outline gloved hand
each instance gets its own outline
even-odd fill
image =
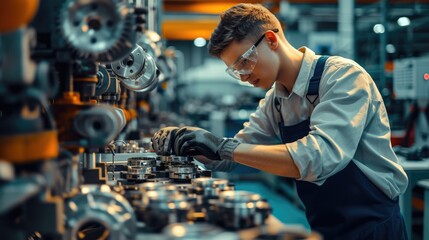
[[[166,127],[159,130],[153,135],[152,140],[152,146],[155,151],[158,155],[169,156],[172,152],[172,148],[173,146],[176,133],[179,129],[178,127],[170,126],[171,127]]]
[[[186,155],[202,155],[210,159],[215,160],[232,160],[232,157],[234,149],[241,143],[234,139],[222,138],[216,136],[210,132],[206,130],[200,128],[194,127],[182,127],[177,131],[174,143],[174,153],[181,156]]]

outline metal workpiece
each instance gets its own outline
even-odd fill
[[[221,191],[228,190],[233,190],[233,188],[229,189],[224,187],[229,185],[227,179],[209,178],[204,177],[202,178],[197,178],[192,180],[192,184],[187,188],[188,195],[195,198],[195,202],[194,209],[197,214],[193,214],[195,220],[208,222],[215,223],[218,216],[215,211],[215,204],[217,204],[219,197]],[[218,185],[223,187],[220,188],[219,189]]]
[[[157,165],[162,165],[160,164],[169,165],[172,161],[172,156],[167,156],[157,155],[156,159],[157,163]]]
[[[152,90],[157,86],[158,82],[158,70],[155,61],[151,55],[145,52],[141,46],[135,45],[134,49],[132,50],[130,54],[119,60],[112,63],[111,66],[113,72],[117,75],[119,80],[123,83],[125,87],[133,91],[140,92],[148,92]]]
[[[193,158],[189,156],[171,156],[171,163],[174,164],[188,164],[193,163]]]
[[[179,239],[198,240],[203,238],[209,240],[239,240],[240,238],[239,234],[231,232],[227,232],[217,226],[211,224],[198,222],[196,223],[191,223],[177,223],[171,224],[164,228],[162,232],[164,238],[169,240],[172,239]]]
[[[218,198],[220,192],[234,190],[233,184],[232,186],[227,179],[211,178],[197,178],[192,180],[192,185],[189,189],[191,194],[192,193],[206,197],[210,198],[213,197]]]
[[[128,166],[137,167],[145,167],[149,166],[152,167],[156,166],[156,157],[154,156],[144,156],[140,157],[134,157],[128,158],[127,163]]]
[[[170,224],[180,222],[184,222],[188,220],[188,216],[192,211],[192,206],[187,196],[171,189],[161,189],[157,191],[149,191],[144,194],[141,203],[137,208],[137,214],[139,219],[142,219],[148,229],[151,231],[159,232],[166,226]]]
[[[152,172],[152,168],[151,166],[141,167],[136,167],[128,166],[128,174],[140,174],[138,175],[151,174]]]
[[[88,238],[95,239],[99,238],[108,239],[134,239],[136,232],[136,220],[133,209],[126,199],[119,194],[112,191],[108,185],[83,185],[81,188],[81,193],[65,201],[65,218],[67,234],[67,239],[82,239],[82,235]]]
[[[134,157],[128,158],[127,163],[127,179],[130,180],[138,180],[138,182],[144,181],[150,178],[155,178],[156,176],[155,172],[156,170],[156,157],[152,156],[144,156],[140,157]]]
[[[170,179],[171,179],[176,182],[189,182],[189,184],[193,178],[194,180],[197,176],[198,172],[197,166],[193,164],[179,164],[177,165],[170,165],[169,170],[170,168]]]
[[[135,24],[135,16],[131,8],[125,1],[119,0],[95,0],[91,1],[83,0],[69,0],[65,2],[60,10],[59,23],[59,29],[68,46],[77,57],[102,62],[110,62],[115,61],[123,57],[131,51],[136,41],[136,34],[134,30]]]
[[[227,229],[233,229],[233,230],[253,227],[263,225],[268,217],[271,213],[271,208],[267,201],[261,198],[262,197],[258,194],[246,191],[224,191],[219,196],[219,200],[216,205],[217,223]]]

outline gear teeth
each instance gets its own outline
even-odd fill
[[[93,60],[99,62],[111,62],[120,59],[132,51],[136,38],[135,32],[133,30],[135,23],[133,11],[128,11],[128,14],[122,19],[115,21],[115,24],[123,24],[120,26],[116,26],[115,31],[119,31],[121,32],[116,34],[117,36],[114,42],[111,38],[104,41],[110,41],[107,48],[100,51],[88,49],[84,49],[88,46],[77,46],[72,39],[78,39],[78,33],[73,36],[73,30],[66,31],[66,27],[72,26],[72,22],[66,25],[65,21],[68,21],[69,11],[69,6],[75,4],[79,4],[81,0],[67,0],[61,8],[57,18],[57,27],[65,42],[65,46],[70,50],[74,57],[82,59]],[[116,0],[110,0],[113,6],[115,6],[117,11],[128,6],[124,6],[124,2]],[[120,13],[118,16],[122,16]]]

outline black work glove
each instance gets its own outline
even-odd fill
[[[158,155],[161,155],[166,156],[171,155],[175,137],[176,133],[179,129],[178,127],[170,126],[171,127],[166,127],[159,130],[153,135],[152,140],[152,146],[155,151]]]
[[[174,143],[174,153],[181,156],[188,155],[192,156],[197,155],[203,155],[208,158],[214,160],[232,160],[233,152],[240,143],[236,139],[221,138],[216,136],[210,132],[206,130],[200,128],[194,127],[182,127],[177,131],[176,136]]]

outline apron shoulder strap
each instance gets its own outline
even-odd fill
[[[310,80],[306,96],[307,100],[312,104],[316,101],[319,95],[318,93],[319,91],[319,86],[322,74],[323,74],[324,69],[326,61],[329,57],[330,56],[321,56],[317,61],[315,70],[313,75]],[[312,98],[308,97],[310,96],[314,96]]]

